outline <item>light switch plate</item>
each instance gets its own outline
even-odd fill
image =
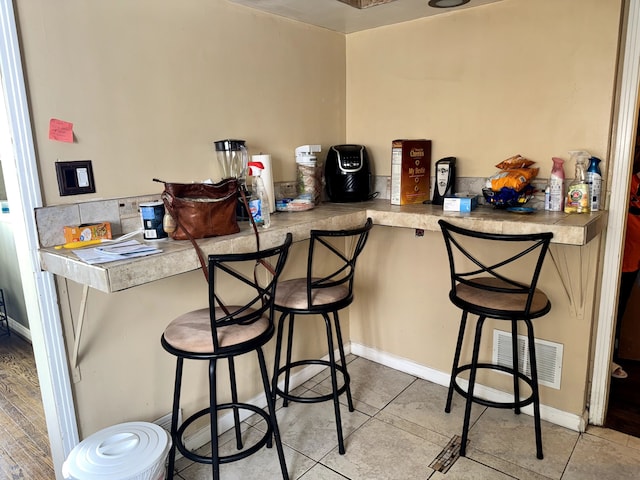
[[[56,171],[60,195],[63,196],[93,193],[96,192],[91,160],[76,161],[56,162]]]

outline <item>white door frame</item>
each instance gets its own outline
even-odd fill
[[[0,109],[0,150],[2,158],[2,166],[15,234],[15,241],[31,336],[46,420],[52,457],[57,479],[61,479],[61,465],[78,441],[77,424],[56,291],[52,274],[40,270],[37,230],[33,210],[42,205],[42,201],[31,124],[12,0],[0,0],[0,75],[4,107]]]
[[[16,244],[32,338],[53,460],[58,478],[61,464],[78,441],[77,425],[55,287],[52,275],[41,271],[39,266],[37,232],[33,211],[42,204],[34,145],[12,0],[0,0],[0,74],[8,118],[0,114],[0,122],[8,121],[9,138],[0,139],[3,160],[2,165],[16,233]],[[615,135],[612,154],[611,189],[603,270],[603,280],[598,319],[589,415],[589,422],[598,426],[604,423],[608,398],[610,365],[618,290],[610,287],[618,284],[628,196],[628,181],[635,135],[640,66],[640,0],[629,0],[626,21],[626,33]],[[8,129],[0,127],[0,135]],[[13,158],[15,163],[6,160]]]
[[[609,392],[610,373],[617,308],[620,274],[629,195],[629,183],[636,132],[636,123],[638,112],[638,94],[640,82],[640,0],[628,0],[623,7],[628,9],[623,40],[623,49],[619,67],[620,75],[611,159],[613,168],[608,171],[612,178],[608,183],[611,191],[608,209],[608,218],[599,311],[598,315],[589,410],[589,423],[596,425],[604,425]]]

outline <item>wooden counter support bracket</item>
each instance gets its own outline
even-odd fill
[[[553,244],[550,245],[550,251],[551,257],[558,273],[566,294],[569,300],[570,313],[580,319],[584,318],[584,310],[586,298],[584,294],[587,290],[587,285],[589,281],[591,264],[589,260],[591,255],[591,246],[593,241],[583,246],[572,246]],[[578,258],[574,258],[576,253]],[[577,264],[580,268],[575,268]]]
[[[74,345],[72,359],[72,374],[74,383],[78,383],[81,379],[80,370],[78,363],[78,358],[80,342],[83,324],[86,313],[86,307],[89,289],[90,287],[85,284],[83,288],[78,317],[77,325],[74,336]]]

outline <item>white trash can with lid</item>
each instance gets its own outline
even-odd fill
[[[64,463],[62,469],[63,479],[68,480],[165,480],[165,463],[171,444],[170,436],[163,428],[153,423],[141,422],[129,422],[106,428],[95,433],[86,438],[73,449]]]

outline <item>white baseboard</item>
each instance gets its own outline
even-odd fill
[[[11,329],[11,334],[16,333],[30,342],[31,342],[31,333],[29,329],[16,321],[9,316],[8,315],[8,320],[10,331]]]
[[[449,385],[450,374],[417,363],[405,358],[400,357],[353,342],[345,346],[345,354],[351,353],[366,359],[445,387]],[[546,405],[540,405],[542,419],[554,424],[579,432],[584,432],[587,426],[586,413],[581,416],[562,411]],[[209,426],[195,432],[184,440],[187,449],[194,450],[210,442],[211,438]],[[322,370],[322,366],[312,365],[301,369],[290,378],[290,389],[294,389],[314,376]],[[478,384],[476,388],[476,393],[483,398],[495,401],[510,401],[511,396],[507,393]],[[231,411],[219,418],[219,432],[221,433],[233,427],[233,417]],[[260,394],[246,402],[262,408],[266,405],[266,399],[264,394]],[[532,408],[530,405],[522,409],[523,413],[533,416]],[[252,412],[242,411],[241,420],[248,418]],[[283,381],[278,385],[283,388]],[[328,361],[328,355],[323,358]]]
[[[351,352],[356,355],[386,366],[415,376],[439,385],[448,387],[451,375],[419,364],[407,359],[393,355],[359,344],[351,342]],[[587,422],[584,415],[573,414],[545,405],[540,404],[541,418],[552,423],[575,431],[582,432],[586,430]],[[474,393],[483,398],[498,402],[510,401],[512,395],[492,388],[477,384]],[[533,416],[533,410],[531,404],[522,409],[523,413]],[[461,387],[465,383],[460,381]]]

